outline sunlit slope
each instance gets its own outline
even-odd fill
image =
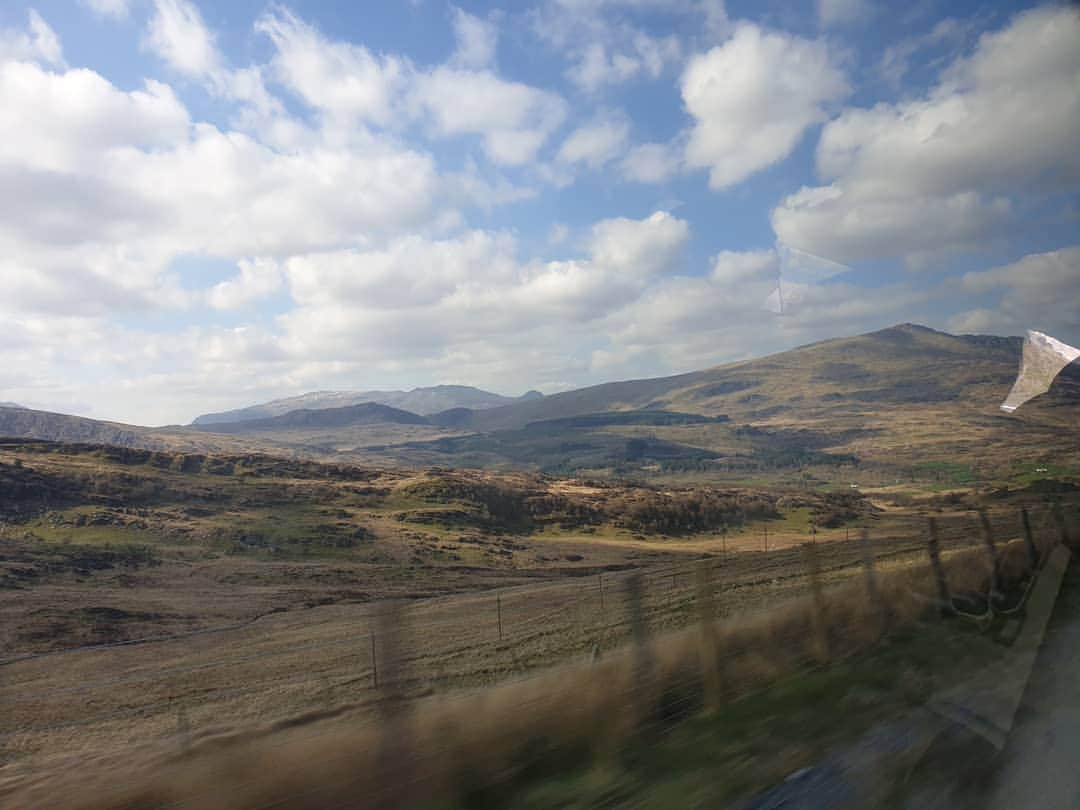
[[[909,323],[864,335],[826,341],[774,355],[674,377],[608,384],[550,396],[544,400],[471,414],[471,428],[481,430],[516,428],[534,422],[602,411],[653,408],[730,419],[727,423],[693,427],[657,427],[653,432],[657,437],[704,446],[722,447],[734,426],[749,425],[768,430],[801,431],[816,448],[829,448],[867,458],[917,463],[965,455],[991,459],[995,464],[1054,452],[1076,443],[1080,414],[1080,373],[1071,366],[1047,393],[1010,417],[998,409],[1016,376],[1022,340],[991,336],[953,336]]]

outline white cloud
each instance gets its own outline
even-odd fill
[[[206,26],[197,7],[187,0],[154,0],[154,12],[149,22],[145,45],[176,71],[194,77],[203,77],[220,69],[220,59],[213,36]]]
[[[453,8],[453,22],[456,48],[451,60],[454,64],[467,68],[484,68],[494,61],[498,37],[497,28],[492,21],[479,18],[458,8]]]
[[[821,26],[829,27],[853,23],[864,19],[872,13],[872,5],[870,0],[817,0],[818,19]]]
[[[638,275],[651,275],[672,270],[678,256],[689,236],[689,224],[666,212],[658,211],[643,220],[619,218],[602,221],[594,226],[590,246],[591,257],[600,265],[627,273]]]
[[[269,36],[275,47],[274,76],[307,104],[324,114],[324,128],[343,141],[355,136],[358,126],[371,125],[400,132],[419,119],[433,137],[479,136],[487,158],[498,165],[519,166],[535,159],[538,151],[565,119],[566,104],[557,94],[502,78],[485,66],[493,54],[495,31],[493,25],[456,10],[458,49],[449,63],[422,71],[405,58],[394,55],[378,55],[362,45],[332,41],[285,9],[278,7],[259,19],[256,29]]]
[[[167,85],[148,80],[144,89],[130,92],[120,91],[95,72],[81,68],[54,73],[30,62],[0,62],[0,129],[6,134],[0,141],[0,158],[12,163],[43,170],[100,173],[105,155],[133,148],[167,147],[181,142],[187,137],[189,124],[187,111]]]
[[[775,279],[779,270],[779,260],[774,250],[762,250],[741,252],[735,251],[722,251],[714,257],[710,279],[722,285],[730,285],[752,280]]]
[[[486,367],[486,376],[513,367],[523,382],[529,362],[555,366],[556,358],[574,354],[577,341],[592,340],[588,329],[678,269],[681,251],[689,237],[688,224],[659,211],[642,220],[621,218],[595,223],[582,257],[561,261],[519,261],[516,241],[507,234],[472,231],[443,241],[407,236],[382,249],[323,253],[294,257],[286,265],[291,293],[298,307],[283,318],[285,333],[282,343],[291,355],[325,363],[347,354],[356,368],[373,366],[389,375],[403,364],[473,363]]]
[[[105,16],[120,19],[127,17],[130,10],[131,0],[81,0],[82,3],[96,13]]]
[[[213,309],[224,310],[238,309],[279,291],[282,287],[283,277],[279,264],[272,259],[259,258],[250,260],[245,259],[239,262],[240,274],[234,278],[215,285],[208,293],[208,302]]]
[[[629,140],[629,123],[623,116],[615,114],[605,114],[579,127],[569,134],[558,151],[556,158],[560,163],[569,164],[582,163],[593,169],[599,169],[625,151]]]
[[[788,156],[808,127],[825,119],[827,107],[851,92],[842,73],[835,65],[824,43],[767,31],[750,24],[740,24],[727,42],[691,59],[682,77],[682,98],[695,122],[685,151],[688,166],[709,169],[712,189],[729,187]]]
[[[1066,7],[1047,7],[1019,15],[1003,31],[983,36],[973,56],[954,62],[924,99],[849,110],[824,128],[816,154],[819,172],[828,185],[803,189],[787,197],[772,213],[773,227],[784,242],[843,262],[892,257],[913,259],[945,251],[972,250],[1004,232],[1028,194],[1050,195],[1076,189],[1080,176],[1080,51],[1080,15]]]
[[[276,49],[273,65],[276,77],[307,104],[344,124],[355,121],[388,124],[395,118],[412,68],[408,61],[395,56],[380,56],[360,45],[329,41],[313,28],[282,7],[275,7],[256,22],[256,29],[270,38]]]
[[[1030,328],[1074,334],[1080,329],[1080,248],[1075,246],[1037,254],[1030,254],[1011,264],[982,271],[969,272],[960,279],[959,288],[963,294],[981,296],[998,295],[997,308],[982,308],[962,313],[954,319],[956,325],[964,331],[996,331],[1019,333]]]
[[[28,25],[25,31],[18,30],[0,29],[0,61],[33,61],[60,66],[63,62],[62,48],[59,39],[53,30],[33,8],[28,13]]]
[[[643,74],[654,79],[659,77],[667,65],[677,62],[681,56],[681,47],[677,38],[670,36],[658,38],[636,30],[626,33],[625,42],[611,45],[595,40],[579,50],[576,61],[566,71],[567,78],[586,92],[595,92],[608,85],[621,84]]]
[[[715,0],[699,3],[692,0],[617,0],[609,2],[570,2],[555,0],[533,11],[534,27],[539,37],[561,52],[569,63],[564,75],[583,92],[595,93],[638,77],[658,78],[666,68],[681,61],[683,48],[676,35],[654,35],[639,24],[634,15],[640,12],[660,12],[683,15],[703,15],[712,26],[723,15],[723,2]]]
[[[524,164],[534,159],[538,150],[561,124],[566,114],[566,105],[558,95],[518,82],[507,81],[488,71],[465,70],[442,66],[427,74],[416,77],[413,100],[426,114],[436,135],[447,136],[473,134],[483,136],[487,157],[497,164],[513,166]]]
[[[620,164],[622,176],[627,180],[640,183],[663,183],[682,170],[682,149],[678,144],[646,143],[632,148]]]

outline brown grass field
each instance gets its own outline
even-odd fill
[[[842,501],[811,492],[721,491],[722,528],[662,534],[626,524],[626,514],[654,515],[696,492],[515,474],[432,471],[367,471],[261,457],[222,459],[16,443],[0,448],[0,467],[9,495],[0,540],[0,805],[21,807],[84,806],[263,807],[277,794],[290,807],[356,806],[396,783],[374,757],[385,756],[401,716],[410,716],[409,752],[393,754],[398,765],[431,775],[402,801],[444,797],[450,806],[466,806],[470,778],[486,785],[518,779],[522,745],[540,744],[543,752],[588,750],[587,763],[620,749],[662,702],[668,720],[687,718],[702,707],[710,670],[701,663],[699,624],[704,609],[716,630],[709,643],[726,703],[817,663],[804,546],[811,539],[828,598],[831,656],[842,659],[866,650],[875,639],[862,582],[861,529],[867,527],[897,627],[925,616],[933,584],[924,572],[926,515],[936,516],[954,591],[985,592],[989,574],[973,507],[987,507],[998,543],[1020,538],[1019,507],[1029,506],[1044,548],[1059,537],[1046,500],[1055,493],[1074,514],[1076,493],[1059,485],[993,491],[872,489]],[[634,625],[627,584],[640,576],[642,627],[655,638],[646,676],[631,642]],[[1015,581],[1023,572],[1022,546],[1014,542],[1005,569]],[[529,525],[505,524],[506,504],[534,515]]]
[[[238,628],[149,643],[68,651],[11,662],[4,666],[0,698],[5,711],[1,732],[7,759],[0,790],[21,803],[50,796],[58,773],[136,775],[160,768],[213,768],[214,754],[196,757],[184,751],[228,751],[230,757],[269,756],[263,748],[284,746],[292,768],[341,745],[351,769],[376,744],[366,736],[387,697],[373,686],[372,636],[377,655],[385,653],[379,616],[384,603],[323,606],[269,615]],[[566,582],[512,587],[408,602],[403,617],[400,691],[409,699],[426,698],[420,711],[450,712],[450,718],[428,722],[465,724],[473,745],[490,753],[488,736],[498,733],[518,741],[536,733],[514,723],[542,724],[547,711],[528,710],[513,723],[497,706],[500,700],[556,700],[561,694],[576,711],[566,722],[586,723],[577,711],[616,712],[604,702],[621,693],[628,668],[619,649],[631,636],[624,573],[614,572]],[[721,550],[706,540],[694,549],[714,571],[715,610],[725,651],[741,644],[747,651],[737,663],[725,658],[725,689],[729,697],[812,661],[803,612],[809,579],[794,537],[780,537],[770,553],[738,550],[749,538]],[[665,634],[656,647],[665,679],[684,666],[690,637],[677,631],[698,617],[695,562],[645,568],[645,616],[651,633]],[[834,641],[856,651],[867,643],[865,599],[861,598],[861,557],[856,542],[824,538],[818,545],[819,561],[830,593]],[[879,539],[875,546],[897,621],[909,621],[927,606],[909,593],[928,590],[921,539],[904,535]],[[981,552],[961,550],[979,542],[962,516],[943,516],[943,538],[955,590],[983,588],[987,570]],[[519,681],[524,674],[588,657],[595,649],[614,652],[601,671],[570,668],[538,680]],[[276,784],[271,780],[249,797],[230,783],[227,803],[193,797],[193,806],[259,806]],[[994,523],[1003,538],[1011,515],[1002,512]],[[472,716],[472,701],[484,706],[482,723]],[[491,694],[478,688],[517,682]],[[102,806],[128,806],[126,798],[115,804],[109,798]],[[1054,532],[1044,521],[1039,536]]]

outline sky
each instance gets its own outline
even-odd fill
[[[202,413],[308,391],[472,384],[507,395],[687,371],[910,321],[957,333],[1021,334],[1030,327],[1080,345],[1080,12],[1075,5],[917,0],[901,7],[878,0],[537,0],[533,3],[209,0],[4,0],[0,13],[0,401],[138,424],[186,423]],[[780,279],[784,312],[767,305]]]

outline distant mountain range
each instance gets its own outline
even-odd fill
[[[428,425],[430,420],[421,415],[408,411],[372,402],[353,405],[315,409],[308,408],[290,411],[281,415],[223,423],[196,424],[192,426],[209,432],[222,433],[262,433],[314,428],[340,428],[361,425],[391,424],[412,425]]]
[[[547,396],[504,397],[464,386],[440,386],[412,391],[313,394],[200,418],[193,427],[144,428],[0,406],[0,436],[100,443],[189,452],[262,452],[406,466],[511,467],[570,473],[577,470],[701,470],[717,464],[788,466],[864,462],[906,469],[935,464],[952,471],[981,465],[1003,470],[1054,463],[1074,466],[1080,449],[1080,362],[1068,367],[1049,391],[1009,417],[997,410],[1016,377],[1021,351],[1021,338],[947,334],[909,323],[865,335],[825,341],[770,356],[669,377],[613,382]],[[352,400],[376,395],[411,406]]]
[[[0,407],[7,408],[22,409],[25,407],[17,403],[11,402],[0,402]]]
[[[199,427],[264,419],[280,416],[294,411],[336,409],[369,403],[383,405],[424,416],[458,408],[480,410],[513,404],[519,402],[540,399],[544,396],[536,391],[530,391],[520,397],[507,397],[469,386],[449,385],[416,388],[409,391],[320,391],[272,401],[240,409],[202,415],[196,418],[192,424]]]

